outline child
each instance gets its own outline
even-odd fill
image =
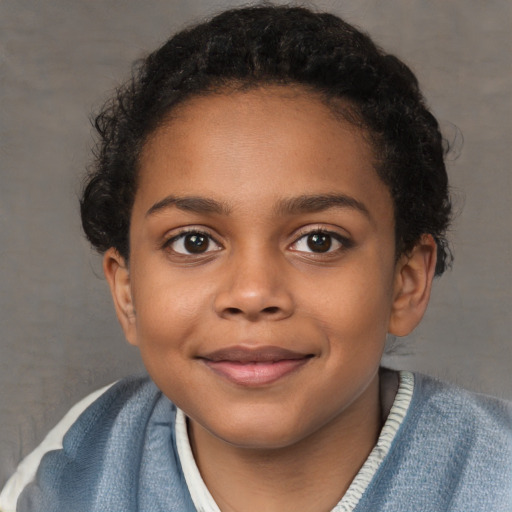
[[[35,479],[17,501],[19,511],[363,511],[511,510],[512,506],[511,404],[461,391],[423,376],[379,368],[387,334],[405,336],[418,325],[426,309],[434,274],[441,275],[450,261],[445,235],[451,212],[441,138],[436,120],[426,108],[415,77],[401,61],[377,48],[369,38],[338,18],[298,8],[264,6],[228,11],[207,22],[177,35],[147,58],[135,75],[96,119],[101,140],[96,164],[83,193],[81,208],[84,229],[91,243],[104,254],[104,268],[120,323],[129,342],[138,346],[150,377],[135,377],[117,383],[90,406],[67,433],[63,449],[45,454]]]

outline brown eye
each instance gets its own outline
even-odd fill
[[[198,254],[205,252],[208,248],[209,244],[209,238],[201,234],[188,234],[190,235],[185,235],[184,240],[184,247],[189,253]]]
[[[219,250],[222,248],[207,234],[199,232],[192,231],[183,233],[171,239],[166,245],[176,253],[184,255],[198,255]]]
[[[326,254],[328,253],[333,255],[343,249],[347,249],[352,246],[352,242],[338,233],[326,231],[314,230],[301,236],[289,247],[294,251],[307,254]]]
[[[307,244],[308,248],[312,251],[321,253],[329,251],[332,245],[332,238],[329,234],[323,233],[314,233],[307,236]]]

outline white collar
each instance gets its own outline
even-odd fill
[[[186,417],[182,410],[177,408],[176,422],[175,424],[176,442],[179,459],[181,464],[188,489],[197,512],[221,512],[206,486],[201,476],[193,455],[188,436]]]

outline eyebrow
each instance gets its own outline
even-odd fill
[[[178,197],[171,195],[155,203],[146,213],[146,217],[152,215],[164,209],[174,206],[179,209],[196,213],[205,214],[221,214],[228,215],[230,212],[230,208],[224,203],[212,199],[201,197],[192,196],[182,197]]]
[[[353,197],[342,194],[320,194],[318,195],[303,195],[296,197],[281,199],[276,206],[276,212],[279,214],[289,214],[312,213],[324,211],[333,208],[356,209],[370,219],[372,218],[366,205]],[[182,210],[200,214],[211,214],[230,215],[231,209],[228,204],[209,198],[194,196],[179,197],[170,195],[157,202],[146,213],[147,217],[167,208],[174,207]]]
[[[282,214],[314,213],[324,211],[333,208],[354,209],[360,212],[371,220],[371,215],[364,203],[350,196],[342,194],[323,194],[319,195],[305,195],[281,200],[277,206],[277,211]]]

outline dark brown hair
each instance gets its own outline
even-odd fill
[[[437,243],[438,255],[436,274],[441,274],[452,260],[445,236],[450,219],[451,209],[444,158],[444,146],[437,122],[426,106],[415,76],[403,62],[378,48],[368,36],[334,15],[314,12],[304,8],[266,5],[226,11],[207,22],[178,33],[136,66],[130,81],[121,87],[96,118],[95,124],[99,137],[95,164],[88,176],[81,200],[82,224],[88,239],[101,252],[113,246],[128,260],[130,218],[137,185],[137,163],[142,148],[149,135],[177,105],[191,96],[234,87],[252,88],[270,83],[301,85],[318,93],[329,102],[340,99],[350,106],[352,121],[358,123],[370,136],[376,158],[376,172],[390,189],[394,204],[397,256],[410,251],[423,234],[431,234]]]

